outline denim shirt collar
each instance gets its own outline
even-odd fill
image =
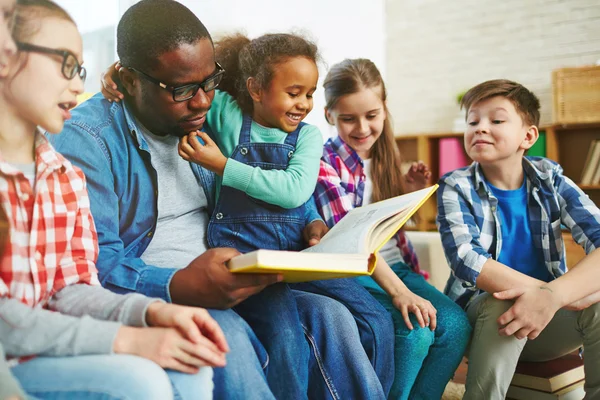
[[[140,149],[149,152],[149,147],[144,137],[141,132],[144,129],[140,127],[137,120],[125,102],[123,100],[123,107],[125,119],[130,133],[136,141]]]

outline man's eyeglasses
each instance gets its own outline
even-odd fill
[[[193,98],[197,93],[200,88],[206,93],[216,89],[221,81],[225,71],[219,63],[215,61],[216,67],[216,71],[203,81],[199,83],[194,83],[176,87],[168,85],[139,70],[129,66],[128,69],[138,73],[141,76],[148,81],[157,85],[164,89],[172,92],[172,97],[175,102],[182,102]]]
[[[87,74],[86,70],[79,62],[76,57],[72,52],[65,50],[54,49],[21,42],[16,42],[17,47],[21,51],[62,56],[62,67],[61,71],[64,77],[69,80],[73,79],[75,76],[79,76],[82,81],[85,81]]]

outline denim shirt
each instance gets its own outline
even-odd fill
[[[438,194],[438,212],[437,223],[447,260],[453,270],[444,292],[462,307],[467,306],[473,296],[481,292],[476,286],[476,280],[484,264],[489,258],[498,259],[502,245],[502,237],[500,219],[496,212],[498,202],[486,182],[480,165],[475,162],[470,166],[449,173],[440,179]],[[528,197],[527,202],[531,230],[535,247],[542,250],[545,266],[551,275],[556,278],[566,273],[566,255],[561,230],[561,225],[570,230],[575,241],[585,249],[586,255],[600,246],[600,210],[572,180],[564,176],[560,165],[550,160],[539,157],[524,157],[523,162]]]
[[[64,129],[59,135],[49,135],[50,141],[60,153],[83,170],[86,176],[92,211],[97,230],[100,250],[97,265],[100,280],[103,286],[117,293],[136,292],[170,301],[169,284],[177,268],[164,268],[145,264],[140,258],[152,239],[158,218],[157,203],[157,174],[151,163],[151,155],[147,144],[134,118],[123,102],[111,103],[105,100],[101,94],[97,94],[72,111],[72,118],[66,122]],[[193,163],[189,163],[207,198],[209,214],[214,209],[215,174]]]

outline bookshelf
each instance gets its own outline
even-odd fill
[[[600,140],[600,122],[595,123],[575,124],[557,124],[539,128],[541,132],[545,132],[545,156],[557,162],[563,167],[565,175],[579,184],[589,147],[593,140]],[[421,160],[428,165],[432,173],[432,183],[436,183],[439,179],[439,141],[443,138],[463,138],[463,133],[441,132],[396,136],[396,143],[400,149],[404,162]],[[437,202],[434,195],[418,212],[418,218],[415,226],[407,229],[422,231],[436,231],[435,219],[437,214]],[[585,254],[582,248],[574,242],[569,232],[564,232],[563,236],[566,248],[568,264],[573,265],[581,259]],[[595,204],[600,206],[600,185],[579,185]]]

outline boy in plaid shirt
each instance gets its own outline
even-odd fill
[[[585,350],[586,398],[598,398],[600,394],[600,270],[600,210],[572,180],[563,175],[561,167],[553,161],[538,157],[525,157],[524,153],[538,140],[539,102],[536,96],[520,84],[506,80],[493,80],[477,85],[466,93],[461,104],[466,110],[467,129],[464,138],[465,149],[474,162],[469,166],[450,173],[441,178],[438,193],[438,226],[452,273],[445,292],[466,310],[474,329],[470,347],[465,399],[504,399],[518,360],[543,361],[557,358],[583,346]],[[587,256],[567,272],[561,226],[566,226],[571,232],[575,241],[585,248]]]

